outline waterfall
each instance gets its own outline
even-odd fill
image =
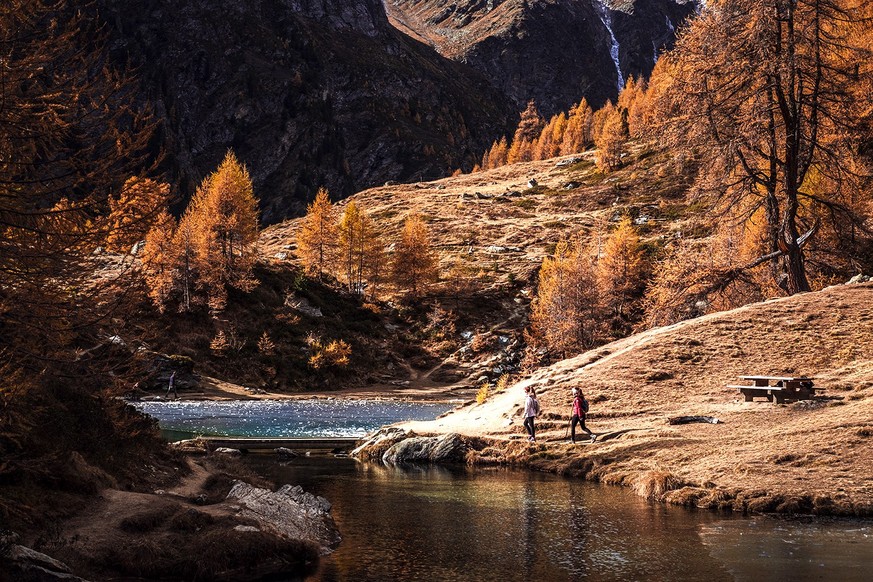
[[[596,7],[601,21],[604,25],[609,33],[611,41],[610,54],[615,66],[617,74],[617,87],[619,92],[621,92],[625,84],[623,76],[620,69],[619,58],[619,44],[612,29],[612,18],[609,9],[604,2],[604,0],[596,0]]]

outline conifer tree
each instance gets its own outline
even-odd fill
[[[869,88],[873,67],[869,45],[872,4],[858,0],[712,0],[700,13],[669,55],[669,88],[661,92],[667,101],[659,106],[666,120],[665,141],[699,158],[708,171],[700,174],[699,187],[731,206],[748,199],[766,208],[769,231],[769,253],[761,256],[762,264],[769,263],[774,280],[789,294],[810,290],[804,248],[816,234],[821,221],[853,221],[844,199],[854,188],[852,160],[856,158],[863,109],[869,109],[869,92],[855,94],[854,87]],[[835,190],[826,199],[808,191],[805,181],[814,168],[832,177]]]
[[[598,151],[597,156],[597,167],[604,172],[609,172],[621,166],[621,159],[624,147],[624,125],[620,111],[610,106],[604,117],[602,127],[596,135],[595,140],[595,145]]]
[[[627,316],[627,305],[641,296],[645,281],[646,267],[643,250],[637,233],[630,218],[626,216],[621,221],[618,226],[609,236],[604,246],[602,255],[598,261],[597,270],[600,287],[610,303],[614,312],[621,317]]]
[[[159,311],[163,312],[173,292],[178,286],[179,275],[178,270],[178,256],[177,247],[174,241],[177,226],[176,221],[165,209],[157,216],[155,223],[146,235],[146,242],[140,255],[143,266],[143,272],[148,290],[148,294],[155,304]]]
[[[547,348],[551,354],[561,358],[570,356],[593,345],[597,339],[598,320],[597,313],[599,302],[596,278],[590,261],[577,246],[562,240],[556,247],[554,256],[544,258],[539,274],[539,281],[536,298],[532,305],[531,318],[531,338],[535,344]]]
[[[355,201],[350,201],[346,206],[344,213],[339,226],[339,263],[349,291],[358,294],[363,294],[365,280],[375,289],[378,285],[381,272],[381,268],[378,263],[384,259],[381,240],[375,230],[372,221],[364,210],[358,207]]]
[[[197,257],[195,249],[196,211],[190,203],[188,208],[180,220],[173,239],[173,249],[177,266],[178,278],[177,282],[180,292],[180,300],[179,311],[190,312],[195,302],[194,290],[197,279]]]
[[[584,97],[581,102],[572,108],[568,118],[560,153],[563,155],[578,153],[593,143],[592,128],[594,114]]]
[[[143,240],[159,208],[158,204],[169,199],[169,185],[165,183],[160,183],[148,178],[132,177],[126,181],[117,197],[110,197],[109,201],[110,211],[106,245],[109,250],[116,251],[127,251],[136,243]]]
[[[106,242],[106,221],[102,219],[113,192],[118,192],[126,176],[151,174],[155,168],[147,149],[154,131],[154,117],[137,101],[132,76],[113,66],[91,7],[67,0],[40,2],[25,0],[4,0],[0,9],[0,323],[0,352],[7,363],[43,358],[56,362],[68,355],[66,343],[89,323],[105,315],[112,289],[130,271],[122,269],[117,277],[94,279],[92,253]],[[165,201],[153,200],[151,209],[141,209],[152,218]]]
[[[407,290],[410,297],[418,297],[430,283],[434,282],[438,277],[438,265],[437,258],[432,248],[427,228],[422,218],[418,214],[413,214],[406,219],[401,233],[401,237],[396,245],[392,265],[393,281],[398,288]]]
[[[247,291],[255,286],[253,269],[256,258],[256,246],[258,235],[258,210],[249,173],[230,150],[214,174],[206,177],[193,203],[194,247],[198,270],[199,284],[207,290],[210,308],[215,311],[221,311],[225,307],[227,288],[232,287]]]
[[[300,230],[298,234],[298,254],[302,262],[308,271],[312,273],[317,273],[319,280],[323,280],[324,273],[333,270],[336,254],[336,243],[338,235],[337,224],[337,212],[330,200],[328,192],[325,188],[320,188],[313,202],[309,205]]]

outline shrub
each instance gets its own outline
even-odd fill
[[[480,405],[484,403],[487,399],[491,388],[491,384],[487,383],[483,383],[479,388],[476,397],[476,402]]]

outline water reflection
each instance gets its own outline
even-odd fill
[[[366,580],[596,580],[637,579],[653,572],[670,572],[682,567],[677,561],[686,560],[695,575],[705,575],[711,580],[730,579],[728,572],[710,560],[699,560],[696,556],[708,554],[695,533],[677,549],[672,537],[646,535],[653,523],[651,506],[627,499],[627,492],[595,487],[585,483],[533,473],[498,470],[470,471],[463,469],[389,468],[377,465],[339,464],[326,468],[307,460],[304,465],[262,467],[275,478],[303,484],[328,498],[334,505],[334,516],[345,538],[338,552],[327,559],[313,581]]]
[[[805,571],[796,568],[800,547],[816,546],[805,555],[824,559],[815,579],[849,580],[873,560],[873,544],[869,522],[847,522],[864,531],[837,533],[839,522],[791,522],[741,519],[647,503],[628,491],[542,474],[501,469],[433,468],[415,467],[393,468],[344,460],[298,459],[282,467],[269,459],[252,460],[259,471],[281,482],[299,483],[333,502],[333,514],[345,538],[337,552],[325,560],[311,581],[498,580],[708,580],[796,580]],[[845,547],[852,539],[852,568],[842,558],[830,560],[827,556]],[[817,535],[821,523],[828,523],[829,537]],[[752,531],[763,533],[752,542],[750,536]]]

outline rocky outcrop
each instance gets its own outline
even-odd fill
[[[240,506],[239,517],[254,520],[262,530],[268,531],[289,539],[303,540],[319,545],[321,555],[328,554],[338,546],[341,540],[339,532],[330,514],[331,505],[325,498],[303,491],[301,486],[285,485],[275,492],[237,481],[227,495],[227,500],[236,503]]]
[[[383,462],[390,464],[417,463],[464,463],[466,459],[466,454],[469,449],[468,445],[457,433],[449,433],[444,435],[432,437],[419,437],[407,438],[398,442],[389,448],[382,456]]]
[[[673,44],[676,30],[697,7],[694,0],[464,0],[448,3],[437,0],[395,0],[387,4],[391,21],[400,29],[434,46],[441,54],[469,65],[485,74],[493,83],[513,99],[518,109],[522,110],[528,100],[534,99],[543,114],[550,115],[564,110],[584,96],[596,107],[617,96],[620,79],[649,76],[660,51]]]
[[[65,564],[49,556],[22,545],[18,544],[19,536],[13,533],[5,533],[0,536],[0,580],[14,580],[18,582],[49,582],[53,581],[74,582],[87,582],[81,578],[73,574],[70,568]]]
[[[216,167],[229,147],[234,149],[251,173],[264,222],[270,223],[301,213],[318,188],[325,185],[335,199],[389,180],[410,180],[442,176],[457,166],[471,167],[491,141],[514,124],[514,107],[479,74],[390,27],[381,0],[153,0],[128,4],[99,0],[101,15],[109,24],[111,54],[120,62],[132,62],[142,80],[143,99],[151,102],[163,124],[163,140],[172,177],[187,197],[205,175]]]

